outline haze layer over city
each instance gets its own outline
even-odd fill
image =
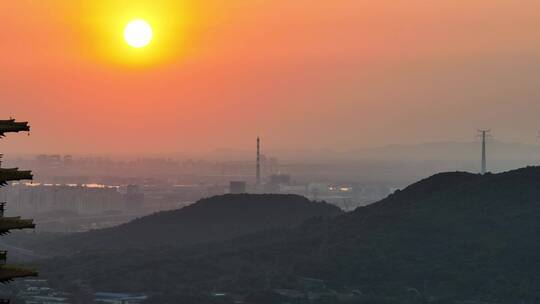
[[[533,238],[539,227],[540,103],[540,1],[470,0],[409,1],[328,0],[184,0],[6,1],[0,3],[0,222],[0,282],[16,282],[0,288],[0,303],[102,303],[137,304],[198,303],[294,304],[315,303],[539,303],[540,286],[535,277],[540,269],[540,246]]]

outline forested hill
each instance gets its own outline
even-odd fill
[[[135,248],[158,246],[182,247],[200,243],[224,240],[264,230],[294,226],[312,217],[331,217],[343,213],[338,207],[322,202],[312,202],[304,197],[295,195],[253,194],[231,194],[203,199],[192,205],[177,210],[157,213],[114,228],[93,231],[68,236],[41,245],[48,249],[63,253],[87,250],[103,250]]]
[[[163,294],[158,303],[191,303],[183,298],[188,294],[208,295],[208,290],[218,290],[236,294],[243,294],[284,289],[306,292],[305,277],[325,281],[326,294],[337,296],[327,303],[339,303],[337,295],[353,291],[366,299],[380,298],[393,303],[421,303],[407,300],[412,297],[424,303],[454,303],[471,300],[499,303],[532,303],[540,301],[540,238],[540,167],[531,167],[499,174],[488,174],[484,176],[459,172],[438,174],[408,187],[377,203],[331,219],[311,219],[300,226],[282,231],[261,233],[205,247],[183,249],[163,248],[158,252],[141,250],[136,252],[121,250],[104,255],[100,252],[88,251],[71,257],[45,261],[40,267],[47,276],[66,282],[82,277],[83,281],[100,290],[159,291]]]

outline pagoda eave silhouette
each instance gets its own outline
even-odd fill
[[[31,171],[21,171],[17,168],[12,168],[8,169],[4,168],[0,168],[0,186],[4,186],[7,185],[7,182],[11,181],[32,180],[33,178]]]
[[[0,283],[6,283],[18,278],[38,276],[38,273],[34,270],[7,264],[7,251],[0,251]],[[4,216],[6,203],[0,203],[0,235],[8,234],[11,230],[30,229],[36,228],[32,219],[23,219],[19,216],[9,217]],[[9,182],[13,181],[32,180],[33,176],[31,171],[23,171],[18,168],[0,168],[0,187],[6,186]],[[5,136],[6,133],[30,132],[30,127],[27,122],[17,122],[13,119],[7,120],[0,120],[0,138]],[[0,299],[0,304],[10,302],[10,300],[4,299]],[[0,153],[0,160],[2,156]]]
[[[35,228],[35,224],[34,224],[32,219],[23,219],[19,216],[13,217],[4,217],[5,205],[7,203],[0,203],[0,236],[8,233],[12,230],[31,229]]]
[[[4,137],[6,132],[7,133],[29,132],[30,131],[30,127],[28,123],[29,122],[17,122],[13,119],[8,119],[10,120],[0,120],[0,137]]]

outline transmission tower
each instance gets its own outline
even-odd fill
[[[486,140],[491,137],[491,130],[487,129],[489,130],[478,130],[478,135],[481,139],[482,150],[481,154],[481,173],[482,175],[486,174],[487,170],[487,165],[486,146]]]
[[[261,175],[260,160],[261,162],[260,155],[260,138],[258,135],[257,140],[257,145],[256,164],[256,186],[259,187],[260,187],[261,181]]]

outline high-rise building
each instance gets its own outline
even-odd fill
[[[137,185],[128,185],[127,187],[125,199],[126,201],[126,210],[130,211],[142,209],[144,206],[144,198],[145,200],[144,193],[139,189],[141,188]]]
[[[291,176],[287,174],[274,174],[270,175],[270,181],[264,187],[265,191],[273,193],[279,192],[281,186],[289,186],[291,183]]]
[[[274,174],[270,176],[270,182],[271,184],[280,185],[290,185],[291,181],[291,176],[288,174]]]
[[[239,194],[246,193],[246,182],[242,181],[232,181],[230,182],[229,193],[232,194]]]
[[[19,267],[11,266],[6,265],[7,255],[7,251],[0,251],[0,283],[6,283],[16,278],[32,276],[38,276],[36,271]],[[19,217],[4,217],[5,203],[0,203],[0,235],[6,234],[11,230],[18,229],[35,228],[35,225],[32,220],[22,219]],[[31,171],[20,171],[16,168],[8,169],[0,168],[0,187],[6,186],[9,181],[30,180],[33,178]],[[31,130],[27,122],[17,122],[13,119],[8,120],[0,120],[0,138],[11,132],[16,133]],[[0,300],[1,303],[9,303],[9,300]]]

